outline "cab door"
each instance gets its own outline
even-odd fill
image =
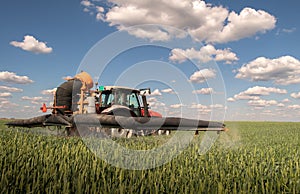
[[[139,100],[137,93],[133,92],[129,95],[128,96],[129,107],[139,118],[141,115],[141,108]]]

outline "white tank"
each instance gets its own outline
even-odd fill
[[[95,97],[91,96],[86,98],[88,103],[86,110],[87,110],[87,113],[96,113],[95,102]]]

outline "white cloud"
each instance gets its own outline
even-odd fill
[[[158,100],[154,97],[150,97],[147,101],[149,104],[149,105],[151,108],[152,109],[156,111],[160,111],[161,109],[163,112],[165,108],[166,110],[166,104]]]
[[[156,102],[157,102],[157,99],[155,97],[151,97],[147,99],[147,102],[151,103]]]
[[[284,107],[286,106],[282,103],[280,103],[276,105],[279,107]]]
[[[94,6],[94,4],[87,0],[83,0],[82,2],[81,0],[81,4],[86,7],[90,7]]]
[[[90,12],[90,10],[89,9],[85,7],[83,10],[85,12]]]
[[[71,76],[65,76],[61,78],[64,80],[69,80],[74,78]]]
[[[170,109],[171,108],[177,109],[180,108],[184,106],[183,104],[174,104],[170,105]]]
[[[15,75],[17,74],[13,72],[3,71],[1,72],[0,73],[0,81],[9,83],[22,84],[26,84],[33,83],[33,81],[28,78],[30,77],[25,76],[21,76]]]
[[[287,92],[287,90],[273,87],[265,87],[259,86],[255,86],[253,87],[246,89],[248,90],[243,91],[238,94],[234,95],[235,96],[231,99],[231,103],[234,100],[259,100],[260,98],[260,96],[264,96],[269,95],[272,93],[282,94],[286,94]]]
[[[127,27],[146,24],[158,24],[166,26],[171,26],[183,30],[191,35],[194,40],[219,43],[223,43],[233,41],[252,36],[258,33],[263,33],[274,28],[276,21],[275,17],[262,10],[257,10],[245,7],[240,13],[237,13],[221,6],[213,6],[201,0],[145,0],[141,1],[131,0],[110,0],[109,3],[110,8],[106,12],[102,9],[96,10],[96,14],[101,14],[96,18],[109,23],[110,26],[115,26],[120,30],[126,30]],[[175,31],[170,28],[162,29],[154,26],[150,27],[140,27],[133,28],[129,33],[138,37],[164,41],[168,40],[172,37],[178,36]],[[85,0],[81,2],[86,8],[97,7],[91,5],[90,1]]]
[[[282,103],[287,103],[291,101],[287,98],[286,98],[282,100]]]
[[[281,30],[286,33],[292,33],[296,31],[296,28],[287,29],[285,28]]]
[[[296,104],[298,105],[291,105],[287,107],[290,109],[300,109],[300,105]]]
[[[294,57],[288,56],[284,56],[279,58],[273,59],[269,59],[264,57],[260,57],[241,67],[238,71],[236,78],[243,79],[248,79],[252,81],[272,81],[276,84],[281,85],[286,85],[300,83],[300,61]]]
[[[196,104],[194,103],[189,107],[193,109],[198,109],[199,111],[210,112],[213,110],[211,109],[224,109],[225,107],[221,104],[214,104],[207,106],[208,105]]]
[[[232,51],[228,48],[221,50],[223,49],[215,49],[214,45],[209,44],[208,45],[201,47],[200,50],[196,50],[193,48],[188,49],[184,50],[177,48],[173,49],[169,58],[172,61],[181,63],[189,59],[192,60],[196,60],[201,63],[201,62],[205,63],[213,60],[218,61],[224,61],[228,64],[230,64],[234,61],[235,61],[239,60],[235,53],[231,52]]]
[[[283,89],[282,89],[271,87],[253,86],[255,87],[249,88],[247,90],[243,92],[244,94],[253,96],[254,95],[259,96],[266,95],[270,95],[270,93],[285,94],[287,93],[287,90]]]
[[[160,91],[158,90],[160,89],[155,89],[152,93],[151,91],[151,96],[161,96],[162,95]]]
[[[218,42],[222,43],[224,42],[228,42],[228,40],[233,41],[252,36],[259,32],[264,33],[268,30],[274,29],[276,21],[276,18],[268,13],[262,10],[258,10],[258,11],[251,8],[246,7],[238,14],[234,12],[231,12],[228,17],[228,23],[222,30],[215,38],[213,37],[210,39],[214,42]]]
[[[104,7],[95,5],[95,4],[88,0],[83,0],[82,2],[81,0],[81,5],[85,6],[84,7],[83,11],[89,13],[91,15],[97,14],[96,15],[96,20],[101,21],[105,21],[105,13],[104,15],[105,10]]]
[[[0,109],[7,109],[11,110],[12,107],[15,107],[19,105],[15,103],[12,103],[12,102],[5,100],[7,101],[1,101],[0,104]]]
[[[296,30],[295,26],[294,28],[292,28],[286,29],[288,28],[279,29],[277,30],[276,35],[280,35],[281,33],[285,33],[290,34],[295,32]]]
[[[15,41],[10,42],[11,45],[17,47],[18,47],[26,51],[29,51],[38,54],[42,53],[43,54],[47,54],[52,52],[52,48],[51,47],[47,47],[46,43],[42,42],[40,42],[34,37],[29,35],[25,35],[24,38],[23,42],[19,42]]]
[[[274,100],[269,100],[260,99],[256,100],[250,100],[248,103],[248,105],[258,107],[264,107],[273,105],[277,105],[278,103],[278,102]]]
[[[0,97],[3,98],[12,97],[12,94],[8,92],[2,92],[4,93],[0,93]]]
[[[7,98],[0,97],[0,101],[7,101]]]
[[[299,99],[300,97],[300,92],[296,93],[292,93],[291,96],[292,97],[296,99]]]
[[[233,98],[231,97],[226,100],[229,102],[233,102],[237,101]]]
[[[214,109],[215,107],[215,109],[219,108],[223,108],[225,107],[221,104],[213,104],[209,106],[210,108]]]
[[[245,94],[242,92],[241,93],[234,95],[234,99],[237,100],[258,100],[261,98],[257,96],[253,96]]]
[[[55,93],[57,89],[58,88],[52,88],[54,89],[50,89],[41,91],[41,94],[45,95],[49,95],[53,96]]]
[[[174,89],[168,88],[166,89],[161,90],[162,93],[174,94],[175,92],[172,90]]]
[[[189,107],[192,109],[196,109],[198,113],[198,114],[205,115],[209,114],[212,110],[212,108],[208,106],[200,104],[193,104]]]
[[[99,6],[96,6],[98,12],[103,13],[105,11],[103,7]]]
[[[162,27],[151,25],[148,25],[144,26],[136,26],[132,28],[126,29],[128,28],[120,29],[118,30],[126,30],[129,34],[134,36],[140,38],[148,39],[152,41],[168,41],[172,38],[176,37],[181,38],[179,37],[183,37],[186,35],[177,32],[173,32],[173,35],[171,35],[167,32],[170,31],[175,31],[173,28],[169,27],[166,26]]]
[[[104,21],[105,19],[104,18],[104,14],[102,13],[97,13],[96,18],[98,21]]]
[[[41,104],[42,102],[46,102],[50,100],[48,98],[40,97],[33,97],[23,96],[21,99],[25,101],[29,101],[33,104]]]
[[[22,92],[23,90],[18,88],[5,86],[0,86],[0,91],[16,92]]]
[[[199,104],[192,104],[190,108],[195,109],[208,109],[209,107],[205,105]]]
[[[192,91],[193,94],[201,94],[208,95],[213,93],[214,92],[213,88],[200,88],[202,89]]]
[[[202,83],[209,79],[215,78],[216,74],[215,75],[215,70],[211,69],[203,69],[198,71],[197,71],[193,73],[190,77],[190,81],[196,83]]]
[[[43,97],[32,97],[24,96],[23,95],[22,100],[30,100],[39,101],[43,100]]]

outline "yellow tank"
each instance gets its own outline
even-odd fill
[[[81,81],[82,82],[82,86],[81,90],[87,90],[93,87],[93,80],[91,76],[87,73],[86,72],[82,72],[80,73],[76,75],[75,75],[74,79],[77,79]]]

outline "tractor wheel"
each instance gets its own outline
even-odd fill
[[[133,130],[129,129],[113,128],[109,129],[111,130],[111,137],[122,138],[130,138],[134,135]]]

